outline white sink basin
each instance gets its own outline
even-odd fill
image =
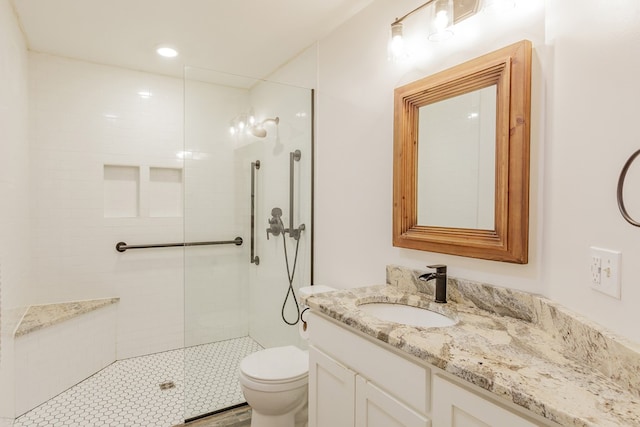
[[[385,321],[390,321],[402,324],[421,327],[443,327],[455,325],[457,322],[441,314],[422,308],[400,304],[388,303],[368,303],[357,306],[359,309],[369,315]]]

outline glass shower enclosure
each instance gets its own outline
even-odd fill
[[[263,348],[292,344],[304,347],[296,323],[299,316],[296,305],[298,289],[311,283],[312,235],[313,91],[309,89],[195,68],[186,67],[184,81],[184,150],[181,154],[184,162],[184,273],[185,419],[189,420],[241,404],[244,400],[237,378],[239,361],[246,355]],[[198,242],[223,242],[215,245],[189,245]]]

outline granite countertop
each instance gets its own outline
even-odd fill
[[[448,285],[449,302],[445,305],[433,302],[432,285],[421,284],[416,278],[420,272],[387,267],[387,284],[332,292],[308,297],[306,302],[311,308],[363,333],[525,408],[551,421],[567,426],[640,426],[640,347],[600,329],[589,321],[571,313],[549,300],[527,293],[449,278]],[[359,304],[382,301],[428,308],[458,321],[454,326],[435,328],[414,327],[383,321],[368,315],[358,309]]]

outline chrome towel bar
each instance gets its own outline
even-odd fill
[[[220,241],[193,242],[173,243],[150,244],[146,245],[129,245],[124,242],[118,242],[115,247],[118,252],[124,252],[130,249],[162,248],[167,247],[199,246],[213,245],[217,245],[234,244],[238,246],[243,245],[243,239],[240,237],[236,237],[234,240]]]

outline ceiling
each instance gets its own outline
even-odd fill
[[[12,0],[27,40],[30,50],[98,63],[167,75],[182,76],[184,65],[199,67],[245,76],[264,78],[316,41],[320,39],[374,0],[96,0]],[[158,44],[170,44],[181,53],[174,59],[162,58],[154,52]]]

